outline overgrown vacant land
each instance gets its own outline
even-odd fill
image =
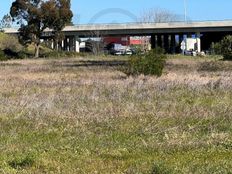
[[[216,61],[205,59],[174,59],[168,60],[164,74],[160,78],[144,76],[134,77],[127,77],[115,64],[124,62],[118,62],[114,59],[99,59],[75,58],[77,59],[42,60],[26,60],[1,62],[0,64],[0,173],[97,173],[101,174],[118,173],[136,174],[143,173],[153,174],[170,173],[232,173],[232,62]]]

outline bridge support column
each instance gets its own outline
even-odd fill
[[[187,36],[187,38],[192,38],[192,33],[188,33]]]
[[[55,50],[57,50],[58,52],[59,48],[59,42],[57,41],[55,41]]]
[[[77,51],[75,50],[76,44],[76,37],[75,36],[71,36],[70,39],[70,44],[69,42],[70,50],[71,51]]]
[[[54,49],[55,47],[54,44],[54,39],[52,39],[51,42],[51,49],[55,50]]]
[[[67,36],[65,39],[65,51],[70,51],[70,36]]]
[[[169,51],[169,36],[170,35],[166,34],[164,36],[164,48],[166,53],[170,52]]]
[[[156,39],[156,35],[154,34],[152,34],[151,37],[151,48],[154,49],[157,47]]]
[[[181,48],[181,44],[184,39],[184,35],[183,34],[179,34],[179,37],[178,50],[177,49],[178,53],[181,53],[182,52]]]
[[[200,32],[198,32],[197,34],[196,32],[195,38],[196,36],[197,45],[197,49],[196,49],[200,54],[201,50],[201,43]]]
[[[179,34],[179,45],[184,39],[184,35],[183,34]]]
[[[162,36],[163,35],[159,34],[157,36],[157,46],[161,48],[162,48]]]
[[[70,44],[70,38],[68,36],[66,39],[66,51],[70,51],[70,47],[69,42]]]
[[[80,44],[79,37],[77,36],[75,36],[75,52],[79,53],[80,51]]]
[[[175,34],[172,34],[171,37],[171,46],[170,44],[171,49],[170,50],[172,54],[175,54],[176,52],[176,39]]]
[[[70,36],[68,36],[67,42],[68,40],[67,45],[67,51],[72,51],[72,37]]]
[[[64,50],[64,40],[62,40],[61,43],[61,50]]]
[[[65,37],[64,42],[64,48],[63,46],[64,51],[68,51],[68,39],[69,38]]]

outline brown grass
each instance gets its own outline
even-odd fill
[[[232,111],[232,69],[232,62],[227,62],[196,59],[172,59],[168,60],[164,73],[160,78],[149,76],[127,77],[115,64],[111,65],[107,63],[102,65],[96,64],[96,61],[104,62],[109,61],[118,62],[115,58],[107,59],[88,59],[88,64],[85,57],[69,59],[49,60],[42,59],[34,60],[14,60],[0,63],[0,163],[0,172],[7,173],[165,173],[215,173],[219,172],[226,173],[231,172],[232,164],[232,153],[231,149],[232,135],[231,119]]]

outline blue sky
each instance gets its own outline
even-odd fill
[[[72,0],[72,8],[74,15],[73,21],[75,24],[82,23],[80,24],[93,23],[113,23],[134,22],[140,14],[147,9],[153,8],[157,8],[166,9],[172,12],[180,15],[184,15],[184,0]],[[194,20],[219,20],[232,19],[232,13],[231,9],[232,5],[232,0],[187,0],[187,14],[189,19]],[[0,7],[0,19],[5,14],[9,12],[9,9],[13,0],[1,0]]]

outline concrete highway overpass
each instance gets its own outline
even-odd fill
[[[221,40],[225,35],[232,34],[232,20],[228,20],[226,21],[213,21],[191,22],[182,22],[160,23],[136,23],[114,24],[92,24],[82,25],[68,26],[63,29],[64,33],[66,37],[61,46],[66,50],[79,51],[79,38],[89,37],[120,36],[151,36],[151,43],[153,48],[157,47],[157,46],[165,48],[165,50],[172,53],[177,52],[181,42],[185,36],[190,37],[200,38],[200,42],[197,47],[198,51],[210,49],[209,48],[212,42],[216,42]],[[5,33],[12,34],[17,34],[19,29],[9,28],[4,29]],[[43,35],[44,38],[48,37],[52,35],[52,30],[46,30]]]

